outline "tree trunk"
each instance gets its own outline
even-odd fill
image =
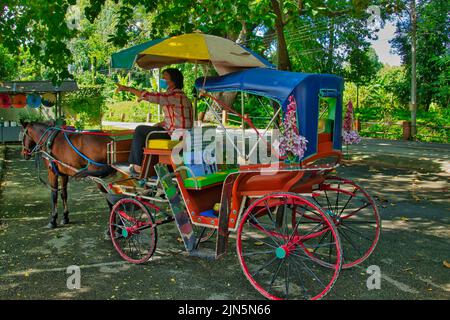
[[[416,0],[411,0],[411,11],[410,9],[411,15],[411,100],[410,104],[411,118],[411,137],[415,139],[417,131],[416,124],[417,102],[417,85],[416,62],[416,33],[417,23],[416,4]]]
[[[239,35],[237,41],[236,39],[236,43],[243,43],[245,44],[247,40],[247,33],[248,35],[246,23],[245,21],[242,21],[242,27]]]
[[[356,107],[358,110],[359,106],[359,84],[356,84]]]
[[[330,28],[328,53],[327,70],[328,68],[327,72],[332,73],[333,73],[333,61],[334,41],[334,17],[331,17],[330,20]]]
[[[271,0],[273,10],[276,16],[275,21],[275,25],[277,36],[277,45],[278,67],[279,70],[292,70],[291,64],[288,53],[286,40],[284,34],[284,24],[282,11],[281,7],[279,0]]]

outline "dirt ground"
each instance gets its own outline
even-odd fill
[[[50,194],[48,189],[37,181],[33,162],[22,160],[18,146],[8,146],[5,173],[0,195],[0,299],[254,299],[264,299],[245,278],[237,260],[234,238],[230,240],[228,256],[215,262],[186,256],[183,251],[183,245],[176,241],[178,234],[174,224],[164,225],[158,229],[158,245],[154,257],[145,265],[133,265],[123,262],[104,235],[108,219],[108,209],[105,201],[93,184],[74,181],[69,182],[69,201],[72,224],[52,230],[46,229],[50,208]],[[443,261],[450,261],[450,205],[448,183],[449,174],[435,166],[432,172],[414,170],[386,168],[374,165],[352,164],[338,168],[338,174],[361,183],[378,200],[383,227],[379,244],[373,255],[359,267],[342,271],[334,287],[324,299],[450,299],[450,269],[444,266]],[[366,268],[372,265],[379,266],[382,274],[381,289],[368,290],[366,284],[367,277]],[[68,275],[65,270],[71,265],[81,266],[81,289],[69,290],[66,285]]]

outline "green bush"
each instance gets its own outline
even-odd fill
[[[93,85],[89,86],[81,86],[78,91],[64,95],[62,99],[62,106],[68,118],[66,119],[68,124],[73,125],[79,129],[84,129],[87,127],[94,127],[101,126],[101,122],[103,114],[106,110],[105,99],[103,95],[103,87],[98,85]]]

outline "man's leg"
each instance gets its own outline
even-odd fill
[[[129,159],[129,163],[134,165],[135,170],[140,173],[143,157],[143,149],[145,145],[146,138],[149,133],[155,131],[164,131],[164,128],[160,127],[157,127],[141,125],[141,126],[136,127],[132,144]],[[169,135],[165,133],[155,133],[150,136],[150,139],[170,139]]]

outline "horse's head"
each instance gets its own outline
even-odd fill
[[[22,154],[25,160],[29,160],[32,156],[32,152],[36,145],[36,142],[32,136],[33,127],[33,123],[25,122],[21,121],[21,124],[23,128],[21,132],[22,150]]]

